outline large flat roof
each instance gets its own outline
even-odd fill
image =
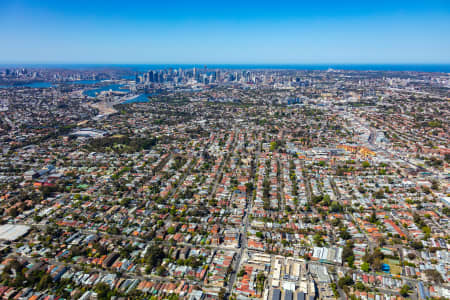
[[[7,224],[5,225],[0,225],[0,240],[4,240],[13,241],[19,238],[24,235],[29,231],[30,227],[25,225],[19,225]]]

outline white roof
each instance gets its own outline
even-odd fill
[[[7,224],[5,225],[0,225],[0,240],[4,240],[13,241],[17,239],[27,233],[30,228],[29,226],[23,225],[17,225]]]

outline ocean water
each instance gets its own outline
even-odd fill
[[[333,64],[335,63],[323,64],[202,64],[197,64],[24,64],[20,65],[6,64],[0,65],[0,67],[6,67],[53,68],[79,69],[106,68],[119,68],[126,69],[138,72],[153,70],[172,68],[176,69],[180,68],[185,69],[190,69],[194,67],[202,69],[206,66],[210,69],[232,69],[241,70],[245,69],[250,70],[250,69],[295,70],[327,70],[331,68],[338,70],[374,71],[404,71],[427,72],[439,72],[450,73],[450,64]]]
[[[169,69],[167,68],[179,69],[177,68],[188,69],[197,68],[202,69],[206,66],[210,70],[216,69],[243,70],[262,70],[266,69],[271,70],[326,70],[330,69],[341,70],[370,71],[402,71],[425,72],[437,72],[450,73],[450,64],[439,64],[433,65],[429,64],[425,65],[415,64],[215,64],[207,65],[195,64],[175,65],[170,64],[166,65],[110,65],[133,70],[137,72],[142,72],[150,70]]]

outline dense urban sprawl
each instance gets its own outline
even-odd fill
[[[145,72],[123,69],[0,69],[0,277],[0,295],[5,299],[269,299],[275,300],[360,299],[364,300],[450,298],[449,272],[450,160],[450,75],[442,73],[367,71],[233,70],[204,68],[164,69]]]

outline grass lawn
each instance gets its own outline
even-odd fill
[[[397,260],[389,259],[385,258],[383,261],[383,263],[388,264],[390,267],[390,273],[394,275],[401,275],[402,271],[401,265],[400,267],[399,265],[399,261]]]

